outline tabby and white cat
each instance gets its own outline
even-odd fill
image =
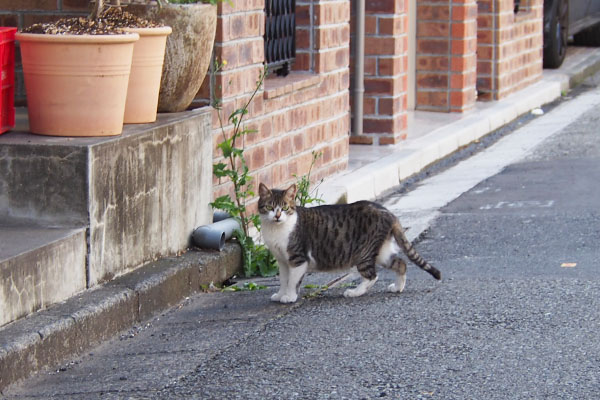
[[[346,205],[328,205],[309,208],[300,207],[295,204],[296,184],[285,190],[268,189],[262,182],[259,186],[259,197],[258,207],[262,224],[262,233],[266,245],[276,258],[279,266],[280,288],[270,299],[284,303],[291,303],[297,300],[300,282],[307,271],[331,271],[356,267],[363,279],[355,289],[347,289],[343,295],[347,297],[356,297],[364,294],[377,280],[376,265],[396,271],[396,281],[388,286],[389,292],[400,292],[404,289],[406,278],[406,264],[400,257],[400,249],[414,263],[437,279],[441,279],[440,272],[424,260],[416,251],[406,237],[398,219],[388,210],[377,203],[362,201]]]

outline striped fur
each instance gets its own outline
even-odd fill
[[[262,224],[262,233],[266,244],[279,262],[281,289],[271,298],[275,301],[292,302],[297,299],[297,289],[304,274],[308,271],[325,271],[340,270],[356,267],[364,281],[355,289],[348,289],[343,295],[351,297],[363,295],[377,280],[376,266],[380,266],[396,271],[397,281],[388,287],[389,291],[400,292],[404,288],[406,265],[400,256],[402,252],[414,263],[437,279],[441,279],[441,273],[422,258],[407,239],[397,218],[387,209],[376,203],[364,201],[346,205],[330,205],[306,208],[295,205],[296,186],[293,185],[286,190],[270,190],[262,184],[258,187],[260,196],[258,206]]]

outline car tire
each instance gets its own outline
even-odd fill
[[[600,23],[588,28],[574,35],[574,44],[581,46],[600,46]]]
[[[548,34],[543,38],[546,42],[544,46],[543,63],[544,68],[550,68],[554,69],[560,67],[566,55],[568,36],[568,21],[569,9],[567,0],[557,0],[554,6],[550,12],[549,18],[550,28]]]

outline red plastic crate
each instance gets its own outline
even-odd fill
[[[0,134],[14,128],[15,122],[14,97],[15,79],[15,34],[18,29],[11,27],[0,27],[0,50],[1,72],[0,87],[1,85],[0,106]]]

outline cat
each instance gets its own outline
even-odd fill
[[[441,273],[422,258],[416,251],[406,237],[398,219],[386,208],[374,202],[364,201],[341,205],[326,205],[308,208],[297,206],[295,201],[297,186],[293,184],[285,190],[269,189],[262,182],[259,186],[259,195],[258,208],[261,221],[261,230],[265,244],[278,262],[280,285],[279,291],[272,296],[271,300],[283,303],[292,303],[297,300],[300,283],[305,274],[310,271],[333,271],[356,267],[362,278],[362,282],[355,288],[344,291],[344,297],[355,297],[363,295],[373,286],[377,279],[376,265],[396,271],[396,281],[388,286],[389,292],[401,292],[404,288],[406,280],[406,264],[400,256],[400,249],[414,263],[437,279],[441,280]]]

